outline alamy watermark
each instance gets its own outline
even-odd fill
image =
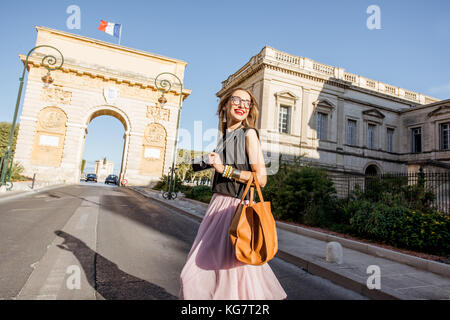
[[[380,290],[381,288],[381,271],[379,266],[377,265],[369,265],[367,268],[366,273],[370,275],[367,280],[366,284],[367,284],[368,289],[375,289]]]
[[[75,265],[69,265],[66,270],[66,274],[69,274],[69,276],[66,280],[66,287],[70,290],[72,290],[77,289],[77,290],[81,289],[81,270],[79,266]]]
[[[366,13],[371,15],[366,19],[366,25],[369,30],[380,29],[381,29],[381,10],[379,6],[377,5],[371,5],[367,8]]]
[[[67,7],[66,12],[66,13],[71,15],[66,19],[66,27],[70,30],[76,29],[79,30],[81,29],[81,10],[79,6],[75,5],[71,5]]]

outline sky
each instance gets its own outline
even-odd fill
[[[117,39],[97,29],[101,19],[123,25],[121,45],[182,60],[188,62],[183,85],[193,92],[184,102],[179,127],[193,132],[194,121],[202,121],[203,130],[217,127],[217,93],[221,87],[221,82],[245,64],[266,45],[297,56],[307,57],[319,62],[342,68],[349,72],[442,99],[450,98],[450,0],[409,1],[347,0],[298,1],[232,0],[225,1],[209,0],[173,1],[135,0],[121,1],[28,0],[24,1],[0,1],[0,71],[0,121],[12,121],[22,67],[17,54],[25,54],[35,45],[36,37],[35,25],[48,27],[117,44]],[[123,125],[113,117],[103,116],[93,120],[89,126],[84,157],[90,163],[105,157],[115,162],[116,169],[120,166],[123,148]],[[71,4],[80,7],[81,21],[80,29],[69,30],[66,23],[70,15],[66,10]],[[381,28],[370,30],[367,26],[367,20],[373,14],[366,11],[370,5],[377,5],[380,9]],[[211,142],[204,141],[203,149]],[[181,140],[178,148],[184,148]]]

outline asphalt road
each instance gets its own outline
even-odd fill
[[[199,226],[198,222],[150,200],[129,189],[90,183],[84,183],[74,186],[68,186],[12,200],[0,200],[0,299],[177,299],[179,288],[179,276]],[[334,299],[366,299],[365,297],[319,277],[310,274],[276,257],[269,263],[288,295],[288,299],[315,299],[319,300]],[[73,266],[81,270],[82,280],[78,290],[68,290]]]

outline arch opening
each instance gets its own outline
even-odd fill
[[[379,174],[380,172],[380,171],[376,165],[372,164],[368,166],[365,170],[365,175],[367,175],[374,176]]]
[[[128,134],[130,127],[128,120],[126,116],[117,111],[107,107],[93,111],[86,119],[86,130],[83,141],[81,164],[82,170],[82,174],[81,181],[86,180],[86,174],[91,173],[97,174],[97,183],[111,183],[105,179],[110,175],[116,175],[119,185],[125,174],[125,168],[124,163],[126,152],[126,147],[128,144]],[[85,161],[84,167],[83,160]]]

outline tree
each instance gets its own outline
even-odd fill
[[[84,171],[85,165],[86,164],[86,160],[84,159],[82,160],[81,169],[81,175]]]
[[[3,157],[8,146],[10,133],[11,129],[11,123],[5,122],[0,122],[0,157]],[[16,142],[19,129],[19,125],[16,125],[15,128],[12,146],[12,151],[14,152],[15,150]]]

